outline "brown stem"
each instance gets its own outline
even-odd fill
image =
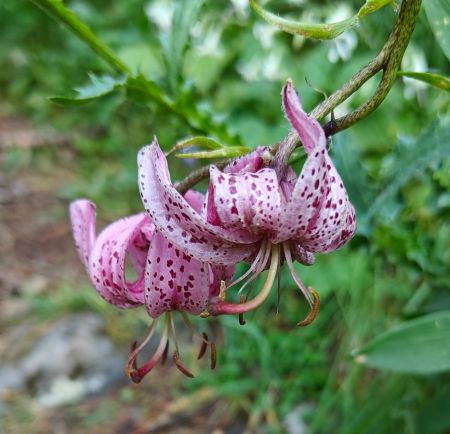
[[[403,0],[396,23],[388,39],[379,54],[369,62],[341,87],[312,110],[310,116],[320,120],[359,89],[366,82],[382,70],[383,75],[373,96],[354,111],[340,118],[327,123],[323,128],[328,137],[348,128],[366,117],[378,107],[388,94],[394,83],[397,71],[400,66],[401,60],[411,37],[421,5],[421,0]],[[272,146],[272,153],[277,155],[276,161],[280,161],[277,167],[281,173],[294,149],[301,143],[296,132],[291,131],[284,139]],[[193,172],[182,181],[177,184],[177,189],[183,193],[198,182],[207,177],[209,173],[209,165]],[[227,162],[222,162],[224,167]]]

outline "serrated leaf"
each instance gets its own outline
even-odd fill
[[[346,31],[357,25],[360,19],[392,2],[391,0],[367,0],[365,4],[361,7],[357,14],[347,19],[338,22],[332,23],[315,24],[301,23],[296,21],[283,18],[267,11],[258,4],[256,0],[250,0],[251,7],[263,18],[283,31],[291,34],[300,35],[310,38],[324,40],[334,39],[341,34]]]
[[[423,72],[411,72],[404,71],[396,73],[398,75],[407,77],[425,82],[433,86],[444,90],[450,93],[450,78],[437,74],[433,73]]]
[[[75,13],[64,5],[63,0],[30,0],[50,16],[67,27],[80,39],[86,43],[101,57],[105,60],[117,71],[121,73],[129,73],[129,69],[114,53],[105,43],[101,41],[87,25],[77,17]]]
[[[448,59],[450,60],[450,2],[447,0],[425,0],[423,4],[427,17],[435,37],[440,46]]]
[[[224,148],[211,151],[202,151],[190,153],[185,153],[177,154],[174,156],[181,158],[208,159],[215,158],[232,158],[241,156],[249,152],[252,149],[242,146],[229,146]]]
[[[117,79],[110,76],[100,76],[98,77],[93,74],[89,74],[91,82],[85,86],[74,89],[79,94],[75,97],[51,97],[50,100],[57,103],[65,105],[82,105],[110,94],[115,91],[123,87],[127,79],[123,77]]]
[[[375,368],[407,373],[431,374],[450,370],[450,310],[432,314],[403,323],[392,329],[378,336],[362,348],[354,352],[355,360],[360,363]]]
[[[207,137],[202,136],[194,137],[179,141],[165,154],[169,155],[176,151],[190,147],[194,146],[201,147],[213,150],[220,149],[224,148],[225,146],[214,139]]]

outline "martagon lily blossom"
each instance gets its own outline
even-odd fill
[[[171,181],[166,159],[155,138],[153,144],[145,147],[138,153],[139,186],[142,199],[147,212],[159,232],[182,251],[200,261],[216,264],[229,265],[244,260],[251,264],[247,273],[228,285],[224,282],[220,294],[211,299],[203,316],[223,314],[242,314],[259,306],[269,294],[281,263],[286,262],[295,282],[306,298],[311,308],[311,314],[298,325],[306,325],[313,320],[318,310],[319,299],[315,290],[305,286],[294,268],[294,259],[308,266],[314,262],[314,254],[332,252],[347,242],[354,234],[356,227],[355,212],[341,179],[328,154],[326,137],[319,123],[305,113],[291,81],[287,81],[282,92],[283,105],[286,116],[297,132],[308,157],[299,176],[289,167],[285,170],[285,174],[280,180],[273,167],[268,148],[259,148],[247,155],[238,159],[221,171],[212,165],[210,171],[210,183],[205,204],[201,212],[190,205],[175,188]],[[244,287],[268,267],[267,277],[260,291],[253,299],[247,300],[241,297],[241,303],[230,303],[225,300],[226,290],[247,278]]]
[[[234,275],[234,267],[210,264],[196,260],[175,246],[157,231],[148,214],[142,213],[116,221],[107,227],[96,237],[95,228],[96,214],[95,205],[88,200],[82,199],[74,202],[70,205],[70,213],[75,241],[79,255],[97,292],[109,303],[120,308],[131,308],[145,305],[150,316],[154,319],[145,338],[140,344],[134,343],[126,367],[126,372],[132,381],[139,382],[160,360],[165,361],[169,347],[169,335],[171,334],[175,344],[173,359],[178,369],[186,375],[192,377],[192,373],[181,363],[173,315],[173,311],[179,311],[186,325],[192,329],[192,325],[186,313],[198,315],[208,307],[210,299],[219,296],[221,283],[227,281]],[[164,316],[160,340],[154,355],[141,367],[136,366],[138,354],[154,335],[161,316]],[[211,357],[211,369],[216,365],[216,351],[214,343],[209,341],[207,336],[204,332],[200,337],[201,343],[199,358],[203,357],[209,345]],[[204,195],[193,191],[188,191],[184,198],[193,209],[200,211],[204,201]],[[126,274],[126,262],[128,256],[131,260],[138,276],[132,281],[128,281]]]

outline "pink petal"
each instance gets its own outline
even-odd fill
[[[310,252],[329,252],[338,248],[352,237],[356,229],[356,225],[354,208],[349,201],[344,185],[325,148],[321,149],[317,148],[315,152],[308,157],[285,210],[282,214],[282,219],[276,240],[281,241],[292,238]]]
[[[210,280],[208,264],[198,261],[183,252],[163,237],[160,233],[155,233],[149,248],[145,276],[145,302],[149,314],[153,317],[157,317],[164,312],[173,310],[184,311],[197,315],[207,308],[209,297]]]
[[[235,174],[241,174],[250,172],[254,173],[263,168],[267,166],[271,157],[270,151],[270,147],[257,147],[255,150],[249,153],[234,160],[224,168],[224,173]]]
[[[69,212],[72,225],[73,235],[75,243],[80,259],[88,270],[91,250],[95,240],[95,232],[96,210],[95,204],[88,200],[82,199],[70,203]]]
[[[116,221],[104,229],[96,240],[91,254],[89,272],[93,285],[102,297],[111,304],[124,308],[136,306],[143,303],[144,281],[144,270],[149,243],[149,239],[153,234],[154,228],[146,214],[142,213]],[[134,281],[130,282],[125,277],[125,264],[128,253],[130,255],[139,276]]]
[[[316,146],[324,147],[326,144],[326,140],[324,132],[319,123],[314,119],[308,116],[306,112],[303,109],[298,95],[293,85],[291,80],[288,80],[282,91],[282,97],[283,105],[286,116],[297,132],[306,152],[310,155]]]
[[[261,237],[267,233],[276,231],[279,225],[280,207],[281,200],[276,172],[271,169],[261,169],[257,173],[229,174],[222,172],[214,166],[210,167],[210,188],[208,195],[208,207],[214,206],[214,213],[208,211],[208,215],[216,214],[221,226],[230,229],[244,229]]]
[[[145,207],[155,225],[160,232],[176,246],[201,261],[228,264],[232,264],[240,261],[251,255],[255,247],[243,238],[224,229],[211,224],[186,201],[173,186],[171,182],[166,159],[155,139],[152,145],[144,147],[138,154],[139,185],[142,199]]]

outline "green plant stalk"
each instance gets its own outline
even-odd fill
[[[403,0],[396,23],[388,39],[379,54],[362,68],[345,84],[312,110],[310,116],[320,119],[327,115],[336,107],[347,99],[372,77],[382,70],[383,74],[375,94],[367,101],[354,111],[338,119],[328,122],[324,127],[326,134],[330,136],[346,129],[365,118],[379,106],[388,94],[393,85],[405,51],[414,29],[422,1],[418,0]],[[271,147],[272,153],[277,155],[277,172],[282,172],[295,148],[301,143],[296,132],[292,131],[281,141]],[[176,185],[179,191],[184,192],[209,175],[209,165],[192,173]]]
[[[102,58],[112,67],[118,72],[124,74],[129,74],[130,72],[129,68],[119,59],[109,47],[100,40],[97,37],[91,29],[77,17],[75,13],[69,9],[65,7],[61,0],[30,0],[32,2],[50,16],[58,21],[63,23],[75,34],[88,45]]]

